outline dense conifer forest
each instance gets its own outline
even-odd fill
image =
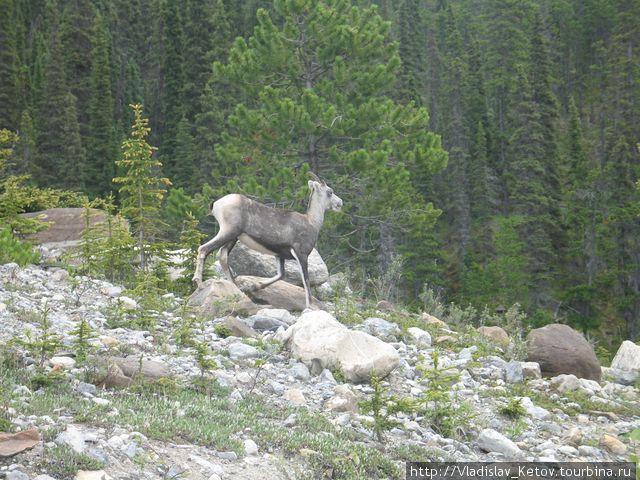
[[[640,2],[633,0],[182,0],[0,0],[0,128],[17,134],[7,175],[31,175],[25,184],[82,192],[92,199],[119,191],[112,179],[121,175],[122,145],[135,118],[129,104],[143,104],[161,176],[172,181],[164,198],[165,237],[175,241],[187,212],[203,219],[208,201],[228,192],[242,192],[268,203],[303,210],[308,196],[305,173],[311,170],[329,182],[345,202],[343,213],[328,217],[318,247],[333,271],[348,271],[353,286],[368,294],[416,305],[434,293],[459,305],[494,310],[520,303],[533,326],[560,320],[599,338],[640,338],[640,225],[637,187],[640,132]],[[200,228],[211,231],[213,224],[201,221]]]

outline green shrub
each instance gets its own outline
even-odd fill
[[[39,259],[39,254],[33,250],[32,246],[29,244],[18,240],[13,236],[8,227],[6,227],[0,230],[0,264],[14,262],[21,266],[31,263],[36,263]]]
[[[499,411],[500,413],[513,419],[516,419],[526,415],[527,413],[519,398],[512,398],[508,403],[508,404],[500,408]]]

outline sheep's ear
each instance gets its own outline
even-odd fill
[[[309,189],[312,190],[314,189],[314,183],[316,183],[312,180],[309,180],[308,183]]]

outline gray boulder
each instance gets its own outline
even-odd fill
[[[562,374],[572,374],[578,377],[599,381],[601,377],[601,367],[593,348],[581,334],[570,327],[562,324],[551,324],[540,328],[532,330],[527,337],[527,360],[539,363],[542,375],[552,377]]]
[[[274,256],[266,255],[251,249],[240,242],[238,242],[229,255],[229,266],[236,275],[245,275],[261,277],[272,277],[276,275],[277,271],[277,261]],[[327,266],[315,248],[309,256],[308,261],[309,279],[312,286],[320,285],[328,280],[329,276]],[[285,280],[290,283],[301,286],[302,284],[299,269],[295,261],[289,260],[285,262]]]

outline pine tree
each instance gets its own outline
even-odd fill
[[[89,117],[90,113],[89,100],[92,93],[90,81],[92,58],[92,25],[94,24],[95,8],[90,0],[71,0],[65,3],[60,20],[59,34],[63,52],[62,58],[69,89],[77,99],[78,124],[80,129],[81,141],[85,144],[89,131],[90,124]]]
[[[42,90],[42,96],[36,117],[37,145],[38,151],[36,157],[34,176],[41,185],[56,186],[66,188],[77,188],[82,186],[84,179],[82,174],[85,162],[85,154],[81,140],[76,108],[76,99],[69,89],[64,68],[63,54],[54,11],[49,10],[51,25],[50,47]]]
[[[429,229],[437,213],[417,193],[411,177],[412,172],[432,172],[443,166],[446,158],[437,137],[429,131],[427,110],[397,104],[387,97],[400,63],[395,44],[387,42],[389,23],[382,20],[372,8],[358,8],[345,1],[314,1],[296,3],[280,1],[273,3],[277,14],[276,22],[265,10],[258,10],[258,24],[250,40],[237,39],[229,55],[230,63],[214,65],[215,72],[240,89],[246,101],[235,108],[217,152],[223,176],[236,177],[224,186],[259,196],[266,201],[294,204],[306,198],[306,190],[296,190],[295,172],[309,169],[331,181],[352,212],[351,225],[346,222],[337,228],[353,234],[345,238],[344,248],[355,247],[359,253],[360,267],[378,273],[370,252],[387,255],[404,231],[418,223]],[[385,236],[385,229],[396,237]],[[295,45],[285,39],[296,39]]]
[[[550,235],[557,227],[551,214],[552,202],[546,175],[544,130],[537,104],[533,101],[531,89],[525,69],[519,66],[518,79],[512,94],[514,109],[511,123],[515,128],[510,140],[508,155],[508,163],[505,169],[505,183],[509,193],[508,204],[510,213],[523,217],[518,229],[522,239],[527,239],[528,249],[528,265],[531,281],[530,290],[532,306],[538,307],[548,305],[548,295],[551,287],[552,273],[555,262],[555,254]]]
[[[30,174],[33,172],[36,152],[36,133],[31,115],[29,110],[24,110],[21,116],[20,124],[18,132],[20,137],[16,149],[14,171],[19,174]]]
[[[180,163],[176,156],[176,136],[178,125],[184,113],[184,89],[185,79],[183,67],[183,54],[185,46],[182,19],[179,13],[177,0],[163,0],[162,8],[163,48],[164,53],[162,66],[163,76],[163,97],[162,101],[163,111],[161,131],[161,155],[163,160],[165,175],[175,179]]]
[[[425,62],[422,52],[422,43],[423,35],[420,22],[420,8],[418,0],[403,0],[399,8],[398,30],[399,54],[401,61],[394,97],[402,102],[414,101],[417,106],[423,105],[424,74],[423,70]]]
[[[158,177],[155,173],[162,165],[159,161],[152,158],[153,153],[156,148],[149,145],[146,140],[149,133],[148,120],[142,116],[142,104],[130,105],[134,112],[134,122],[132,126],[131,135],[122,145],[122,158],[116,162],[117,166],[123,169],[125,176],[113,178],[114,183],[123,184],[119,189],[121,196],[122,213],[131,220],[137,241],[137,245],[141,260],[141,267],[143,271],[147,271],[151,248],[150,244],[159,230],[159,216],[161,203],[167,186],[171,184],[167,178]]]
[[[0,128],[12,130],[16,130],[19,119],[21,105],[18,103],[20,98],[18,84],[18,68],[17,35],[15,21],[15,11],[14,0],[0,0],[0,114]]]
[[[110,184],[115,172],[113,166],[117,156],[117,149],[114,136],[113,115],[113,101],[111,93],[109,50],[108,39],[102,16],[97,14],[93,26],[92,39],[93,47],[90,79],[91,95],[89,101],[89,129],[87,139],[87,189],[94,195],[104,194],[109,190]]]
[[[198,184],[195,168],[196,162],[196,156],[194,148],[194,139],[191,134],[191,124],[184,115],[178,124],[175,139],[176,144],[174,157],[179,160],[179,166],[176,170],[172,183],[177,186],[187,187]]]

